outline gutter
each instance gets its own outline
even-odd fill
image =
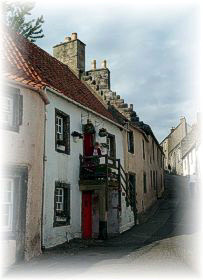
[[[72,103],[77,106],[85,110],[90,112],[95,115],[96,115],[105,120],[126,131],[128,131],[130,130],[117,123],[100,114],[101,113],[98,113],[87,107],[83,105],[82,105],[76,101],[75,101],[72,99],[62,94],[51,88],[47,86],[45,87],[45,91],[48,90],[53,93],[67,100],[71,103]]]
[[[46,126],[47,118],[46,103],[44,106],[44,139],[43,160],[43,178],[42,189],[42,193],[41,216],[41,250],[43,251],[45,249],[43,241],[43,234],[44,224],[43,226],[44,218],[44,201],[45,193],[44,195],[45,183],[45,173],[46,169],[45,164],[47,160],[46,153]],[[45,90],[43,92],[48,99],[48,95],[45,87]]]

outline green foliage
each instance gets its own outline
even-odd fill
[[[44,36],[42,28],[42,24],[45,22],[42,15],[36,19],[28,20],[27,21],[26,17],[31,15],[31,11],[34,7],[36,5],[32,2],[28,2],[26,1],[22,2],[4,1],[2,6],[3,18],[4,24],[8,26],[13,30],[21,34],[32,42],[35,42],[37,39],[45,37]]]

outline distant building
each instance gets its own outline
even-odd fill
[[[192,175],[195,173],[199,178],[200,174],[200,165],[199,154],[201,129],[200,126],[200,119],[198,116],[197,121],[197,123],[193,125],[191,130],[187,135],[181,142],[182,155],[183,165],[183,175],[185,176]]]
[[[164,169],[167,170],[171,167],[171,172],[175,174],[182,175],[183,175],[183,167],[182,152],[181,143],[182,141],[187,135],[191,129],[191,127],[186,121],[185,117],[180,117],[180,122],[177,127],[173,128],[171,128],[171,131],[169,135],[162,141],[160,145],[162,146],[164,154],[165,154],[164,165]]]

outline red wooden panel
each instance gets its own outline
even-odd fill
[[[83,141],[84,143],[84,155],[87,156],[91,156],[93,155],[94,143],[93,145],[94,138],[94,134],[90,133],[86,133],[85,132]]]
[[[82,195],[82,234],[84,239],[87,239],[92,237],[92,193],[90,192],[83,192]]]

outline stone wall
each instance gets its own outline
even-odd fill
[[[181,118],[180,121],[180,123],[173,131],[169,136],[168,139],[169,139],[168,144],[168,152],[170,153],[182,140],[187,134],[187,127],[186,120],[185,118]]]
[[[164,167],[167,171],[169,163],[171,167],[171,171],[176,174],[181,175],[183,174],[182,150],[181,144],[182,140],[186,137],[191,128],[187,123],[185,117],[181,117],[179,125],[175,128],[171,128],[171,133],[162,141],[161,145],[163,149],[165,156],[165,163]]]
[[[53,56],[63,63],[67,65],[75,72],[78,77],[81,70],[81,72],[85,71],[85,44],[79,40],[78,41],[77,36],[73,36],[71,37],[67,37],[65,38],[65,42],[63,42],[53,47]],[[76,33],[71,33],[74,34]]]

